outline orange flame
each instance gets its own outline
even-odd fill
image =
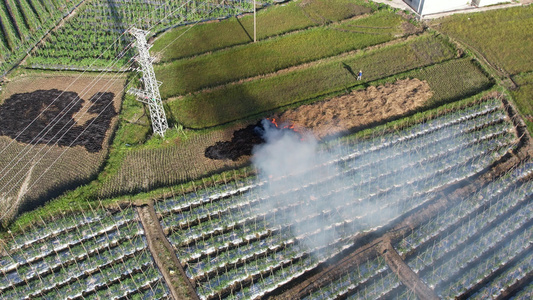
[[[281,129],[287,129],[292,130],[292,131],[297,133],[300,134],[300,131],[297,129],[296,128],[295,124],[284,125],[283,127],[280,127],[277,122],[275,118],[269,119],[271,118],[267,118],[267,120],[271,122],[276,128]],[[305,139],[306,138],[302,137],[301,136],[300,141],[304,141]]]
[[[288,129],[292,130],[296,132],[298,132],[299,131],[295,128],[295,124],[285,125],[282,127],[280,127],[275,118],[269,119],[271,118],[266,118],[277,128]]]

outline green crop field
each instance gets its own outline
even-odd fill
[[[485,58],[495,73],[502,77],[512,78],[518,86],[519,91],[513,91],[512,94],[518,109],[525,116],[531,116],[531,105],[533,98],[530,92],[530,81],[528,73],[533,72],[533,57],[528,49],[533,49],[533,36],[530,30],[525,29],[533,26],[533,6],[529,6],[495,10],[482,13],[459,15],[455,15],[448,18],[431,22],[431,26],[461,43],[468,49]],[[531,119],[526,119],[530,133],[533,133]],[[487,63],[483,59],[481,63]]]
[[[434,94],[430,101],[430,105],[442,105],[443,103],[462,99],[486,89],[492,85],[490,79],[482,72],[477,64],[468,58],[462,58],[448,61],[408,73],[407,76],[416,78],[427,81],[431,88]]]
[[[356,81],[345,66],[349,67],[355,72],[360,69],[365,70],[365,81],[371,81],[391,76],[395,74],[441,62],[453,58],[453,52],[449,45],[430,35],[427,35],[379,49],[363,52],[347,57],[340,57],[311,66],[274,76],[234,85],[228,85],[222,88],[191,95],[180,98],[167,103],[172,115],[180,122],[189,127],[199,128],[213,126],[236,120],[298,102],[303,101],[348,88],[362,83]]]
[[[524,29],[533,27],[533,6],[526,6],[499,10],[495,10],[482,13],[472,14],[458,14],[444,20],[439,20],[435,21],[437,28],[444,33],[476,49],[486,56],[488,60],[498,67],[503,69],[510,74],[516,74],[533,70],[533,56],[522,49],[533,49],[533,43],[532,32]]]
[[[519,85],[519,89],[511,91],[511,94],[515,102],[520,109],[520,113],[521,112],[528,127],[530,133],[533,133],[533,73],[530,73],[522,75],[516,76],[514,78],[515,82]]]
[[[377,13],[369,17],[337,25],[316,28],[263,41],[256,44],[250,44],[203,56],[173,62],[167,65],[157,66],[155,70],[157,78],[166,83],[159,89],[163,99],[196,91],[200,89],[254,76],[271,73],[278,70],[354,50],[364,48],[389,41],[397,35],[403,35],[400,25],[404,22],[400,17],[389,13]],[[358,26],[374,25],[378,24],[384,28],[373,29],[372,33],[357,31]]]
[[[20,61],[53,27],[79,5],[83,1],[62,1],[54,0],[50,1],[42,0],[22,0],[18,1],[8,0],[2,0],[0,3],[0,77],[4,75]]]
[[[248,15],[240,18],[232,18],[223,22],[206,23],[193,26],[186,26],[166,33],[156,39],[151,51],[157,54],[161,61],[167,61],[187,57],[253,41],[253,15]],[[261,40],[292,31],[299,30],[323,24],[327,22],[343,20],[355,16],[372,12],[371,8],[362,5],[363,1],[333,0],[328,2],[331,5],[324,5],[324,2],[312,1],[305,4],[301,2],[290,2],[286,5],[273,7],[257,12],[257,39]],[[316,19],[309,15],[321,16]]]
[[[87,1],[78,9],[76,14],[51,34],[35,51],[27,63],[27,67],[60,69],[67,68],[95,70],[104,69],[118,70],[123,67],[130,67],[129,61],[135,53],[128,45],[132,43],[133,39],[126,31],[132,26],[157,32],[179,24],[217,18],[223,18],[251,10],[250,3],[243,1],[237,1],[235,6],[223,5],[216,1],[194,1],[152,2],[115,0],[113,1]]]

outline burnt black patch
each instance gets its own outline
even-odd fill
[[[113,103],[114,94],[109,92],[101,92],[94,94],[86,105],[90,105],[88,113],[97,115],[89,119],[82,125],[77,124],[73,117],[81,109],[84,102],[76,92],[67,92],[54,89],[49,90],[37,90],[33,92],[14,94],[0,106],[0,135],[8,136],[20,142],[30,144],[56,144],[60,146],[84,146],[88,152],[97,152],[102,150],[104,139],[113,117],[117,115]]]
[[[236,130],[233,134],[231,141],[218,141],[215,145],[207,147],[205,151],[205,157],[212,159],[223,160],[236,160],[243,156],[247,156],[252,155],[252,151],[255,146],[266,142],[264,136],[268,128],[271,136],[272,132],[279,133],[279,138],[280,137],[287,133],[300,135],[291,128],[293,127],[283,126],[278,127],[278,126],[275,122],[268,119],[265,119],[242,129]],[[275,128],[275,132],[271,130]],[[275,138],[278,135],[274,135]]]
[[[243,156],[251,155],[253,147],[264,142],[264,140],[261,136],[261,132],[257,129],[262,127],[259,121],[257,124],[251,125],[234,132],[231,141],[218,141],[215,145],[207,147],[205,151],[205,157],[212,159],[225,160],[229,159],[234,161]]]

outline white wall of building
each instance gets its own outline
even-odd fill
[[[475,1],[479,7],[484,6],[486,6],[501,3],[505,3],[512,2],[509,0],[478,0],[476,1]]]
[[[443,12],[461,9],[467,8],[471,4],[471,0],[404,0],[404,2],[411,6],[415,11],[422,15],[424,15]],[[486,0],[489,1],[498,1],[496,0]],[[506,0],[499,0],[504,1]]]
[[[470,0],[424,0],[421,14],[423,15],[442,12],[455,10],[459,9],[463,9],[469,6],[471,2]]]

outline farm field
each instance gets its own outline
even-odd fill
[[[394,70],[400,73],[416,68],[438,63],[447,58],[452,59],[450,51],[433,38],[427,36],[411,41],[377,50],[366,55],[358,55],[350,59],[342,58],[275,76],[223,87],[191,95],[184,96],[168,102],[169,111],[178,120],[183,120],[184,124],[193,128],[200,128],[212,126],[271,111],[277,108],[310,101],[330,95],[341,92],[348,88],[363,88],[367,80],[386,79],[394,74]],[[414,70],[396,77],[404,78],[413,77],[423,79],[427,79],[429,84],[440,92],[435,94],[434,103],[441,103],[445,101],[471,95],[490,86],[490,82],[484,74],[468,60],[463,60],[444,62],[422,70]],[[351,66],[370,66],[372,61],[378,61],[389,60],[405,50],[412,55],[412,60],[400,61],[392,63],[379,69],[369,69],[365,81],[359,82],[343,67],[342,63]],[[413,45],[422,46],[429,45],[439,47],[435,56],[420,60],[411,50]],[[454,67],[458,68],[465,72],[453,74]],[[450,90],[448,86],[457,86],[458,90]],[[226,105],[230,101],[232,105]]]
[[[327,177],[313,171],[278,179],[267,174],[242,179],[155,202],[154,207],[162,228],[201,299],[243,299],[269,295],[283,298],[285,292],[295,292],[290,287],[311,270],[320,268],[352,248],[354,241],[369,235],[394,232],[392,245],[405,262],[438,295],[484,294],[491,284],[506,286],[506,282],[521,280],[527,282],[532,224],[529,210],[532,188],[533,163],[527,160],[513,164],[488,178],[477,177],[496,162],[511,161],[504,156],[525,151],[499,95],[493,93],[481,100],[470,100],[458,106],[438,109],[426,121],[392,132],[385,128],[370,129],[366,139],[345,138],[327,143],[316,160],[323,162],[315,167],[326,171]],[[48,295],[48,290],[31,291],[23,283],[35,277],[20,278],[30,270],[47,270],[40,265],[56,259],[70,259],[67,253],[88,252],[76,265],[76,270],[90,269],[92,255],[98,236],[114,241],[118,238],[122,255],[132,244],[133,258],[118,260],[112,246],[108,251],[112,270],[134,268],[128,276],[116,279],[112,273],[101,279],[110,281],[105,288],[99,283],[84,284],[84,279],[64,283],[52,265],[52,274],[39,272],[44,283],[50,281],[59,288],[57,292],[100,296],[127,291],[134,293],[153,293],[165,299],[169,294],[149,257],[144,256],[146,244],[141,242],[143,230],[134,209],[130,207],[110,214],[99,208],[80,213],[73,212],[49,225],[34,224],[25,234],[7,243],[2,258],[6,283],[4,290],[16,295],[35,294]],[[415,296],[381,249],[385,242],[379,240],[376,247],[359,254],[350,262],[343,262],[341,270],[325,281],[299,292],[302,299],[323,299],[334,296],[352,299]],[[430,265],[452,258],[444,274],[456,275],[459,258],[473,268],[467,273],[460,273],[465,283],[445,279],[440,270]],[[444,198],[441,192],[468,178],[472,181],[473,190],[454,199]],[[42,260],[55,252],[60,254],[64,243],[70,245],[65,257]],[[49,239],[58,240],[55,251],[39,246]],[[27,266],[11,270],[18,259]],[[57,270],[59,274],[78,272],[70,268]],[[520,284],[517,291],[527,292],[527,286]],[[421,216],[413,212],[424,209],[428,211]],[[408,218],[419,218],[418,226]],[[399,232],[386,230],[402,226]],[[479,255],[478,247],[488,250]]]
[[[238,18],[233,18],[220,22],[199,24],[193,27],[178,28],[157,37],[151,50],[162,62],[166,62],[218,50],[237,45],[248,43],[253,40],[253,16],[246,15]],[[321,1],[314,1],[300,2],[292,1],[282,6],[270,7],[257,13],[257,23],[260,29],[257,33],[257,39],[262,40],[293,31],[300,30],[346,19],[372,12],[372,8],[362,1],[338,0],[330,0],[328,5]],[[180,36],[178,44],[172,42]],[[174,43],[169,48],[169,43]]]
[[[0,18],[1,22],[0,31],[0,77],[2,77],[21,60],[25,57],[28,52],[52,29],[63,19],[69,15],[82,1],[59,1],[55,0],[49,1],[37,0],[33,1],[29,0],[16,1],[8,0],[4,0],[0,2]]]
[[[328,176],[313,176],[311,172],[276,181],[264,173],[257,179],[251,178],[232,187],[225,186],[185,195],[156,204],[156,210],[161,216],[162,226],[181,261],[185,263],[187,276],[196,284],[200,298],[213,299],[226,295],[229,299],[254,297],[269,292],[334,256],[350,245],[355,236],[374,231],[381,227],[392,224],[404,214],[438,198],[438,191],[445,186],[476,174],[515,146],[518,141],[512,125],[508,122],[499,100],[493,99],[436,118],[393,134],[379,135],[364,142],[330,147],[335,153],[324,164],[315,167],[327,170]],[[365,296],[393,293],[402,285],[392,272],[377,267],[383,274],[368,274],[380,278]],[[520,176],[527,177],[533,170],[528,169]],[[386,285],[379,284],[379,280],[386,280]],[[356,294],[352,296],[357,300],[362,294]],[[526,199],[531,193],[524,191]],[[529,244],[529,234],[524,245]],[[529,218],[517,218],[525,221]]]
[[[3,90],[0,108],[1,148],[0,163],[2,174],[0,181],[2,187],[0,201],[4,221],[11,219],[18,214],[32,209],[66,190],[88,182],[98,174],[107,155],[111,135],[116,124],[125,78],[120,76],[97,77],[91,76],[78,77],[70,76],[44,76],[32,74],[25,76],[20,76],[7,84]],[[48,129],[47,124],[55,120],[57,113],[61,113],[61,122],[57,122],[53,129]],[[26,128],[24,134],[19,134],[21,128]],[[20,112],[21,106],[24,111],[22,119]],[[46,87],[45,91],[35,87]],[[34,118],[38,119],[30,123]]]
[[[432,25],[444,33],[462,42],[483,54],[487,59],[499,69],[503,69],[508,74],[515,75],[533,70],[533,58],[520,50],[530,48],[533,46],[530,32],[521,29],[533,25],[533,7],[529,6],[499,10],[496,10],[484,13],[468,14],[458,14],[445,19],[435,21]],[[489,24],[499,24],[491,29],[486,26]]]
[[[232,1],[233,5],[222,5],[215,1],[191,1],[153,2],[116,0],[118,1],[88,1],[77,10],[76,14],[50,35],[36,50],[28,61],[26,65],[32,68],[99,70],[103,69],[116,70],[130,67],[129,63],[135,52],[129,47],[134,39],[125,32],[132,26],[156,32],[167,29],[177,23],[191,23],[211,19],[222,18],[252,10],[250,3],[245,1]]]
[[[456,15],[445,19],[432,22],[431,26],[458,41],[481,58],[483,63],[488,63],[491,69],[503,80],[504,84],[512,88],[513,97],[519,111],[527,123],[530,133],[532,133],[531,106],[532,100],[530,91],[532,82],[530,74],[533,70],[533,58],[521,49],[533,48],[533,39],[530,32],[521,29],[533,24],[533,6],[527,6],[493,11],[481,14]],[[511,83],[505,82],[512,79]]]
[[[530,133],[533,132],[533,102],[531,97],[533,90],[533,72],[522,75],[515,76],[514,80],[520,87],[516,90],[510,91],[513,98],[519,108],[522,115],[528,127]]]
[[[113,213],[100,208],[66,218],[61,218],[51,224],[41,223],[25,236],[14,239],[10,244],[2,247],[8,254],[2,256],[0,263],[3,275],[0,283],[1,299],[22,299],[28,297],[54,298],[81,297],[94,299],[123,297],[132,298],[169,299],[170,292],[156,266],[149,250],[143,229],[135,209],[130,207]]]
[[[168,83],[161,87],[161,93],[163,98],[184,94],[249,77],[266,74],[326,57],[334,56],[349,51],[364,48],[389,41],[397,35],[404,35],[400,25],[405,21],[399,16],[385,12],[373,14],[365,18],[347,21],[340,24],[334,24],[327,27],[319,27],[267,40],[257,43],[236,47],[204,56],[178,61],[155,68],[156,76]],[[380,26],[376,29],[364,28],[369,25]],[[188,82],[185,78],[195,79]]]
[[[252,1],[193,1],[161,2],[85,0],[45,38],[22,64],[2,79],[0,89],[0,191],[0,299],[310,299],[529,299],[532,293],[533,269],[533,148],[531,144],[531,67],[522,54],[530,41],[527,31],[518,29],[531,22],[531,6],[419,22],[410,13],[364,0],[294,0],[276,4],[269,0],[258,4],[258,41],[253,43]],[[144,87],[132,58],[137,51],[125,29],[133,25],[150,30],[151,54],[169,126],[164,137],[152,134],[148,107],[125,90]],[[41,33],[30,29],[30,14],[11,11],[11,2],[22,12],[24,2],[4,0],[10,26],[24,21],[27,34],[39,43]],[[27,0],[30,10],[38,16],[36,0]],[[499,30],[486,33],[488,21]],[[57,7],[57,3],[39,2],[43,6]],[[499,35],[508,43],[495,44]]]

